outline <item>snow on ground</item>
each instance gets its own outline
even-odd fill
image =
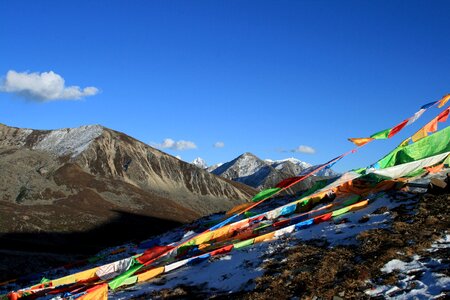
[[[262,262],[262,258],[261,254],[267,253],[272,251],[269,243],[264,243],[247,248],[219,257],[210,258],[209,261],[205,261],[193,266],[186,266],[160,277],[143,284],[133,286],[127,289],[116,292],[109,291],[108,299],[128,299],[134,297],[141,296],[156,291],[164,289],[171,289],[180,285],[184,285],[201,287],[204,292],[219,293],[230,293],[239,291],[250,290],[254,288],[253,279],[262,275],[264,271],[259,266]]]
[[[445,296],[444,292],[450,290],[450,277],[441,272],[449,269],[448,256],[446,262],[441,258],[436,257],[435,253],[443,249],[450,249],[450,236],[448,233],[444,238],[437,241],[428,250],[429,254],[424,257],[418,255],[414,255],[409,262],[396,259],[392,260],[385,264],[381,271],[387,274],[394,272],[398,272],[397,276],[398,280],[395,285],[375,285],[373,289],[367,290],[364,292],[370,296],[381,296],[387,299],[436,299]]]
[[[126,299],[144,295],[164,289],[172,289],[178,286],[194,286],[201,287],[204,292],[211,293],[230,293],[245,290],[251,290],[254,286],[253,279],[262,275],[264,271],[261,266],[265,258],[269,254],[276,252],[280,247],[284,249],[299,242],[299,240],[305,241],[313,239],[325,239],[332,245],[353,244],[357,242],[356,237],[359,233],[371,229],[388,227],[391,219],[390,210],[400,205],[413,205],[417,200],[416,196],[406,195],[400,200],[393,199],[386,194],[380,194],[374,201],[366,207],[357,211],[347,213],[328,222],[321,223],[298,231],[290,235],[282,236],[269,242],[253,245],[243,249],[235,250],[222,257],[212,257],[196,265],[187,265],[170,273],[165,274],[146,283],[136,285],[120,291],[110,291],[109,295],[110,299]],[[373,213],[385,207],[386,213]],[[364,217],[369,220],[360,223],[360,221]],[[193,232],[187,232],[185,238]]]
[[[34,146],[34,149],[46,151],[53,153],[59,156],[68,155],[75,157],[79,155],[83,151],[88,148],[89,144],[96,138],[101,135],[103,131],[103,127],[99,125],[90,125],[88,126],[83,126],[76,128],[70,128],[54,130],[49,133],[40,141]]]
[[[33,131],[32,129],[19,129],[21,130],[17,130],[17,131],[15,134],[8,137],[8,140],[11,145],[20,146],[24,146],[27,138]]]
[[[390,210],[402,204],[409,206],[414,204],[417,200],[417,197],[408,198],[401,200],[394,200],[387,195],[383,195],[376,199],[366,207],[334,218],[332,222],[324,222],[296,232],[294,233],[296,238],[306,241],[313,239],[325,239],[332,245],[344,245],[353,244],[358,241],[354,238],[361,232],[377,228],[385,228],[390,226],[391,216]],[[373,213],[385,207],[388,209],[383,213]]]

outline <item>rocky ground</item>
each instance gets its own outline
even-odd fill
[[[265,255],[262,265],[263,275],[249,281],[250,290],[231,293],[218,293],[205,292],[201,285],[188,285],[181,284],[169,289],[161,289],[132,299],[162,298],[167,299],[203,299],[207,298],[219,299],[361,299],[410,298],[415,289],[424,288],[418,284],[426,281],[431,272],[436,278],[450,276],[449,267],[450,247],[438,247],[448,232],[450,224],[450,210],[448,205],[450,197],[448,191],[435,195],[429,193],[419,196],[411,203],[406,195],[393,193],[391,197],[398,197],[397,201],[406,201],[392,209],[385,207],[379,207],[368,216],[361,217],[357,222],[363,224],[370,221],[371,217],[382,214],[390,214],[392,222],[390,226],[360,232],[357,236],[357,242],[347,245],[331,244],[325,239],[298,240],[292,237],[284,241],[285,247],[281,247]],[[427,271],[414,269],[407,272],[410,280],[405,284],[405,277],[400,270],[386,271],[386,267],[396,261],[411,262],[420,257],[421,262],[439,262],[438,266]],[[435,299],[447,299],[450,295],[450,282],[444,281],[444,289],[429,286],[425,293],[416,299],[427,299],[431,296],[427,292],[436,293]],[[347,222],[345,218],[338,222]],[[380,290],[379,286],[388,288]],[[377,294],[377,289],[383,292]]]
[[[246,299],[289,299],[295,296],[304,299],[316,297],[326,299],[330,299],[336,296],[347,299],[360,299],[369,298],[365,291],[373,287],[371,281],[381,284],[395,284],[398,280],[396,273],[384,274],[381,270],[384,265],[394,259],[410,261],[413,255],[417,254],[423,257],[436,256],[449,262],[450,252],[448,248],[436,253],[426,251],[433,242],[441,238],[450,227],[450,211],[448,205],[450,194],[436,195],[425,194],[419,201],[414,212],[401,205],[393,211],[394,218],[391,228],[370,230],[361,233],[357,238],[361,242],[356,245],[346,246],[328,247],[326,241],[320,240],[301,244],[276,255],[285,259],[271,261],[264,266],[265,274],[256,280],[256,286],[255,290],[240,296]],[[376,213],[384,213],[382,209]],[[444,274],[449,275],[448,269]],[[366,222],[364,218],[359,222]]]

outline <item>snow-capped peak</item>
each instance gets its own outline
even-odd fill
[[[265,163],[257,157],[251,153],[247,152],[238,157],[238,158],[235,163],[236,166],[238,171],[239,177],[243,177],[253,175],[263,167],[265,166]]]
[[[199,157],[195,158],[192,162],[192,164],[200,168],[204,169],[208,168],[208,166],[205,161],[205,160]]]
[[[296,165],[300,166],[304,168],[309,168],[307,167],[313,166],[311,164],[304,162],[296,158],[292,157],[288,158],[279,160],[274,160],[266,159],[266,161],[272,164],[280,164],[286,162],[290,162]]]
[[[209,172],[211,172],[216,169],[223,165],[225,163],[220,162],[222,163],[218,163],[208,167],[207,170]]]
[[[90,125],[86,126],[82,126],[77,128],[67,128],[51,131],[32,148],[50,152],[57,154],[58,156],[69,155],[76,157],[87,148],[94,139],[101,135],[103,131],[103,127],[99,125]]]

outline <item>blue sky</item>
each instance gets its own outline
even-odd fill
[[[193,142],[197,148],[183,151],[164,149],[188,162],[200,155],[209,164],[227,161],[248,150],[262,158],[279,159],[292,156],[315,164],[324,162],[353,148],[347,137],[362,137],[397,124],[417,111],[421,105],[439,99],[450,90],[450,1],[21,1],[0,1],[0,75],[5,79],[8,71],[25,72],[54,72],[64,78],[66,86],[79,86],[78,95],[82,95],[84,87],[96,87],[99,93],[76,100],[41,101],[25,99],[16,93],[0,92],[0,122],[11,126],[44,129],[100,124],[126,133],[147,143],[161,143],[167,138]],[[440,111],[435,108],[426,112],[421,119],[391,139],[373,142],[335,165],[335,169],[342,171],[372,163],[436,115]],[[280,152],[298,148],[301,144],[315,149],[315,154]],[[224,148],[213,148],[215,142],[224,142]]]

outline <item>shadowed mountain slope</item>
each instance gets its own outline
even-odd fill
[[[16,128],[0,125],[0,235],[17,233],[19,237],[27,237],[27,233],[44,233],[49,232],[68,233],[88,231],[114,221],[117,226],[129,224],[129,219],[117,218],[117,211],[156,220],[165,220],[168,226],[156,223],[145,228],[147,237],[181,223],[186,223],[205,215],[226,210],[249,199],[255,192],[252,188],[214,175],[151,147],[122,133],[96,125],[70,129],[50,130],[46,131]],[[13,249],[15,244],[20,245],[22,241],[8,241],[8,249]],[[136,238],[130,227],[128,239]],[[29,240],[23,242],[30,247]],[[136,228],[136,232],[143,230]]]

